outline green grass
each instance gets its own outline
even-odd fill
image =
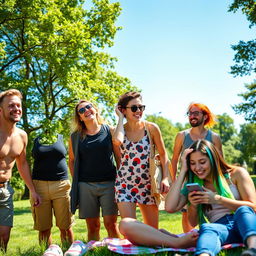
[[[8,246],[8,250],[6,254],[0,252],[0,256],[37,256],[42,255],[45,249],[44,247],[40,247],[38,243],[38,232],[33,229],[33,222],[31,213],[30,209],[30,205],[28,200],[24,200],[20,201],[15,201],[14,204],[15,210],[14,223],[14,227],[12,228],[10,240]],[[169,214],[163,211],[162,211],[160,213],[160,227],[168,230],[174,233],[182,233],[181,222],[181,213]],[[76,215],[75,222],[73,227],[75,238],[86,242],[86,231],[85,220],[80,220]],[[110,251],[105,247],[100,247],[86,253],[86,256],[115,256],[119,254],[117,254]],[[241,254],[241,249],[234,249],[223,252],[218,255],[225,256],[237,256]],[[54,243],[61,245],[60,240],[59,234],[59,230],[55,227],[52,228],[53,242]],[[159,256],[176,255],[173,253],[169,252],[165,252],[154,254]],[[101,227],[101,238],[107,237],[107,234],[102,224]],[[138,211],[137,216],[140,221],[141,219],[141,215]],[[65,249],[62,247],[64,251],[67,249],[67,245]]]

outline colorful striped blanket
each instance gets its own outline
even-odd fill
[[[138,246],[131,243],[126,239],[110,238],[106,238],[101,241],[90,241],[90,242],[86,244],[88,250],[92,249],[96,247],[105,246],[111,251],[121,254],[128,254],[132,255],[141,254],[151,254],[159,252],[167,251],[184,252],[192,252],[196,251],[194,247],[185,249],[177,248],[153,248],[142,246]],[[237,247],[243,247],[244,245],[240,243],[235,243],[231,244],[227,244],[223,246],[222,245],[222,249],[229,249]]]

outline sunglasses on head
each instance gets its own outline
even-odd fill
[[[86,105],[86,106],[79,109],[78,112],[80,114],[82,114],[86,112],[86,110],[88,110],[94,106],[90,103],[91,104]]]
[[[132,112],[136,112],[139,108],[140,111],[144,111],[145,109],[145,105],[139,105],[141,106],[133,105],[131,107],[127,107],[125,108],[130,108]]]

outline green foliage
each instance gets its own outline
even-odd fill
[[[238,145],[239,145],[240,141],[238,136],[232,136],[229,140],[224,143],[226,144],[223,144],[223,149],[224,157],[226,162],[232,164],[237,164],[241,165],[243,164],[242,153],[241,151],[237,149]]]
[[[233,108],[237,114],[242,114],[244,115],[246,120],[253,123],[256,123],[256,79],[254,82],[250,84],[246,84],[245,87],[247,88],[247,92],[239,94],[239,96],[243,97],[244,102],[233,106]]]
[[[151,122],[156,123],[159,127],[161,131],[164,143],[169,157],[169,159],[172,155],[173,151],[174,141],[175,137],[179,130],[167,119],[163,117],[154,115],[147,115],[145,119]]]
[[[255,74],[256,72],[256,38],[246,42],[241,40],[237,45],[233,45],[232,49],[236,52],[234,58],[235,64],[231,68],[231,73],[235,76],[241,76]],[[243,114],[245,115],[245,119],[251,122],[256,122],[256,96],[255,81],[249,85],[244,85],[248,90],[248,92],[240,94],[243,98],[244,102],[234,107],[235,113]],[[256,0],[234,0],[229,9],[230,12],[236,12],[240,9],[246,17],[250,23],[250,28],[256,25]]]
[[[241,75],[239,76],[248,75],[256,72],[255,59],[256,61],[256,40],[254,39],[246,42],[244,41],[240,41],[237,45],[233,45],[232,48],[236,53],[234,59],[236,63],[235,65],[231,67],[231,72],[234,76]],[[250,27],[251,27],[255,26],[256,22],[256,1],[252,0],[234,0],[229,9],[230,12],[236,12],[240,9],[244,15],[245,14],[247,19],[250,23]]]
[[[121,28],[114,25],[121,11],[119,2],[112,3],[108,0],[93,0],[85,10],[84,0],[65,0],[61,1],[43,0],[4,0],[0,6],[0,89],[18,88],[23,93],[23,118],[20,126],[29,134],[29,143],[27,151],[30,165],[32,161],[30,154],[33,140],[37,135],[47,132],[53,134],[61,133],[67,138],[70,133],[69,123],[73,113],[74,105],[81,97],[100,103],[104,106],[106,116],[113,112],[118,96],[126,91],[136,90],[127,78],[119,76],[113,69],[116,59],[105,52],[105,48],[113,46],[115,34]]]
[[[241,124],[239,136],[240,138],[239,148],[237,148],[241,151],[242,155],[242,159],[247,163],[249,172],[250,171],[252,171],[253,166],[256,161],[255,156],[256,158],[256,139],[255,141],[256,135],[256,124],[243,124],[242,126]]]
[[[243,14],[245,14],[247,18],[250,23],[250,26],[252,26],[256,24],[256,1],[254,0],[234,0],[232,4],[230,5],[229,10],[231,12],[236,12],[239,10],[241,10]]]
[[[236,134],[236,130],[234,125],[234,121],[228,114],[224,113],[222,115],[218,115],[217,118],[218,122],[217,123],[213,128],[213,132],[214,130],[220,137],[223,144],[224,144],[229,140],[230,140],[233,135]]]
[[[0,40],[1,44],[0,57],[0,86],[2,90],[12,87],[20,88],[24,96],[23,107],[24,112],[22,126],[28,134],[41,132],[47,129],[51,132],[67,132],[67,122],[72,114],[74,103],[80,98],[85,98],[103,103],[108,112],[112,112],[118,96],[125,91],[133,89],[128,79],[120,76],[113,70],[115,59],[102,50],[113,45],[113,40],[116,33],[120,28],[114,25],[121,11],[119,3],[111,3],[107,0],[94,0],[89,10],[84,10],[84,1],[67,0],[63,1],[51,1],[27,0],[23,1],[6,0],[0,8]]]

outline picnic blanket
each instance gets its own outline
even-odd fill
[[[127,254],[131,255],[142,254],[151,254],[159,252],[169,251],[182,252],[194,252],[195,248],[193,247],[185,249],[179,248],[161,248],[163,247],[154,248],[142,246],[135,245],[130,242],[130,241],[126,239],[110,238],[106,238],[101,241],[91,241],[86,244],[88,250],[95,248],[95,247],[106,246],[110,251],[121,254]],[[223,246],[222,245],[222,249],[229,249],[238,247],[242,247],[245,246],[241,243],[234,243],[230,244],[227,244]]]

